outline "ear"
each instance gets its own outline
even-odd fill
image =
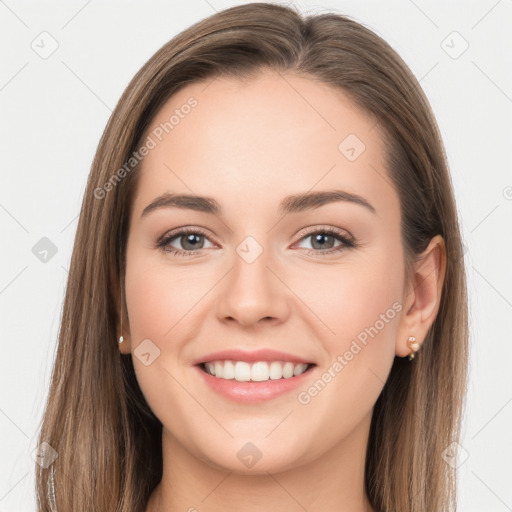
[[[420,256],[418,261],[414,264],[412,280],[410,279],[406,282],[403,299],[403,312],[399,325],[395,352],[397,356],[405,357],[412,351],[407,345],[408,336],[414,336],[420,348],[426,337],[428,332],[436,317],[439,309],[446,268],[446,253],[444,241],[440,235],[436,235],[431,240],[427,248]]]

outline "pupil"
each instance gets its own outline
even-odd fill
[[[320,247],[315,247],[315,245],[317,242],[321,242],[322,239],[329,238],[333,239],[333,237],[329,235],[319,234],[318,234],[314,236],[314,240],[313,247],[323,249],[327,248],[325,243],[320,243]]]
[[[199,245],[195,244],[194,246],[194,242],[197,242],[197,239],[200,238],[201,235],[191,234],[185,236],[186,242],[182,245],[186,248],[197,249]],[[187,247],[187,244],[191,243],[191,247]]]

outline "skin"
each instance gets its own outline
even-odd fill
[[[376,123],[354,106],[342,91],[299,76],[265,71],[258,77],[242,83],[225,78],[186,86],[169,99],[150,124],[146,136],[193,95],[199,104],[144,158],[131,216],[127,246],[126,291],[127,313],[123,325],[122,353],[134,352],[141,340],[150,339],[161,353],[148,367],[134,356],[133,361],[139,385],[151,409],[163,424],[163,478],[151,496],[145,512],[205,511],[212,512],[279,510],[283,512],[314,510],[353,512],[372,511],[364,492],[364,460],[373,408],[387,378],[395,356],[404,357],[411,351],[405,342],[412,334],[421,345],[438,311],[445,270],[445,255],[442,237],[434,237],[416,266],[414,281],[406,282],[400,231],[400,203],[383,162],[384,146]],[[317,364],[304,387],[258,404],[238,404],[213,392],[196,374],[192,361],[211,352],[228,348],[270,348],[293,353]],[[376,214],[357,204],[337,201],[308,211],[280,216],[277,212],[278,203],[288,194],[340,189],[363,196],[376,210]],[[396,302],[402,309],[380,329],[325,387],[305,405],[298,401],[297,392],[306,390],[346,352],[360,333],[377,322]],[[224,208],[222,216],[170,207],[158,209],[141,218],[142,210],[163,192],[213,196]],[[201,227],[208,233],[197,255],[175,256],[155,247],[156,239],[181,227]],[[337,228],[355,238],[359,246],[321,255],[314,239],[303,232],[308,227]],[[367,148],[352,162],[337,148],[348,134],[356,134]],[[250,235],[263,247],[263,253],[250,265],[235,250]],[[247,442],[253,443],[263,456],[252,468],[244,467],[236,454]],[[186,237],[175,238],[172,247],[187,251]],[[339,247],[342,241],[326,241],[326,248]]]

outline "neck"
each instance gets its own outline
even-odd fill
[[[161,481],[152,494],[145,512],[235,512],[243,508],[244,512],[259,512],[263,510],[278,510],[282,512],[303,512],[307,510],[321,510],[325,512],[373,512],[364,491],[364,466],[371,414],[344,439],[321,456],[288,469],[260,474],[243,474],[217,467],[193,455],[164,427],[162,441],[164,470]]]

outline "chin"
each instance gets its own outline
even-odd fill
[[[213,449],[210,444],[205,451],[196,452],[195,455],[214,469],[228,471],[243,475],[266,475],[270,473],[278,473],[301,465],[305,462],[303,453],[298,454],[299,450],[290,445],[284,451],[282,444],[269,442],[269,440],[254,441],[234,438],[225,443],[223,449]],[[196,450],[201,447],[196,446]]]

